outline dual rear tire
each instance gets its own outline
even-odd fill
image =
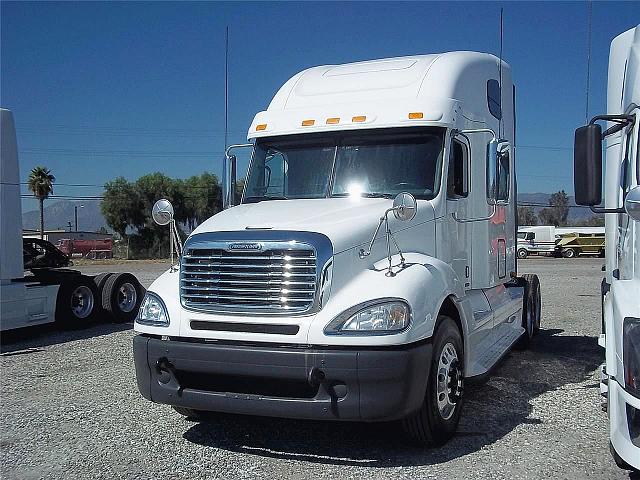
[[[95,276],[94,281],[99,291],[100,305],[104,313],[108,315],[114,323],[119,323],[130,322],[134,320],[145,292],[145,290],[133,274],[127,273],[103,273]]]
[[[60,284],[58,289],[56,301],[55,320],[57,324],[64,328],[72,329],[85,327],[95,321],[100,307],[98,290],[94,282],[91,278],[84,275],[68,275]]]

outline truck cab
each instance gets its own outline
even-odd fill
[[[258,113],[248,129],[248,144],[228,147],[223,174],[223,211],[196,227],[182,247],[179,261],[150,286],[135,323],[134,354],[138,386],[143,396],[195,418],[208,411],[329,420],[401,421],[409,438],[422,444],[440,445],[453,435],[459,420],[465,379],[485,375],[513,345],[525,346],[540,327],[540,290],[537,276],[518,277],[516,266],[516,208],[514,92],[509,65],[488,53],[452,52],[314,67],[296,74],[281,87],[266,110]],[[241,198],[236,199],[236,150],[247,147],[252,153]],[[154,213],[162,224],[171,222],[171,206],[165,199]]]
[[[640,25],[616,37],[611,44],[609,62],[607,100],[607,113],[595,116],[588,125],[576,130],[574,155],[575,171],[574,181],[577,204],[590,206],[595,213],[605,213],[605,249],[606,275],[602,282],[603,323],[599,343],[605,350],[605,362],[602,367],[601,392],[604,398],[603,408],[608,412],[611,454],[619,467],[640,470],[640,301],[640,185],[639,135],[640,121]],[[602,151],[604,142],[606,168],[603,173]],[[598,122],[607,121],[604,131]]]

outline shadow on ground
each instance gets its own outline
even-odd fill
[[[513,352],[496,368],[486,383],[471,385],[467,388],[466,402],[457,435],[443,447],[435,449],[411,448],[402,442],[396,424],[372,424],[304,421],[216,414],[210,422],[195,423],[183,434],[184,438],[196,444],[267,457],[298,460],[337,465],[355,465],[375,467],[388,467],[438,464],[477,451],[501,438],[521,424],[542,422],[530,416],[532,411],[531,400],[545,392],[586,380],[601,363],[603,355],[595,337],[561,336],[562,330],[542,330],[527,352]],[[589,394],[597,395],[598,384],[575,387],[589,389]]]
[[[131,329],[132,323],[115,324],[113,323],[96,323],[86,328],[69,330],[61,330],[54,324],[40,325],[2,332],[0,336],[0,356],[7,356],[37,352],[43,347],[66,343],[72,341],[107,335],[116,332]]]

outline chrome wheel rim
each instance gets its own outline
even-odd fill
[[[137,300],[137,292],[135,288],[132,284],[127,282],[122,284],[118,290],[117,296],[117,300],[118,306],[120,311],[127,313],[131,312],[135,307]]]
[[[83,319],[87,317],[92,313],[94,305],[94,297],[90,288],[86,286],[79,286],[72,292],[71,299],[71,309],[74,316],[78,318]]]
[[[436,397],[438,409],[441,416],[444,420],[450,419],[454,414],[462,394],[463,380],[461,365],[455,346],[449,342],[442,349],[439,359],[437,374],[437,380]]]

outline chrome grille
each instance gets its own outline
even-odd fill
[[[237,243],[214,242],[209,245],[200,243],[192,247],[187,246],[181,261],[181,299],[184,307],[197,310],[220,311],[282,313],[289,312],[303,313],[311,309],[315,301],[317,280],[317,261],[315,249],[307,244],[292,242],[252,242],[246,251]]]

